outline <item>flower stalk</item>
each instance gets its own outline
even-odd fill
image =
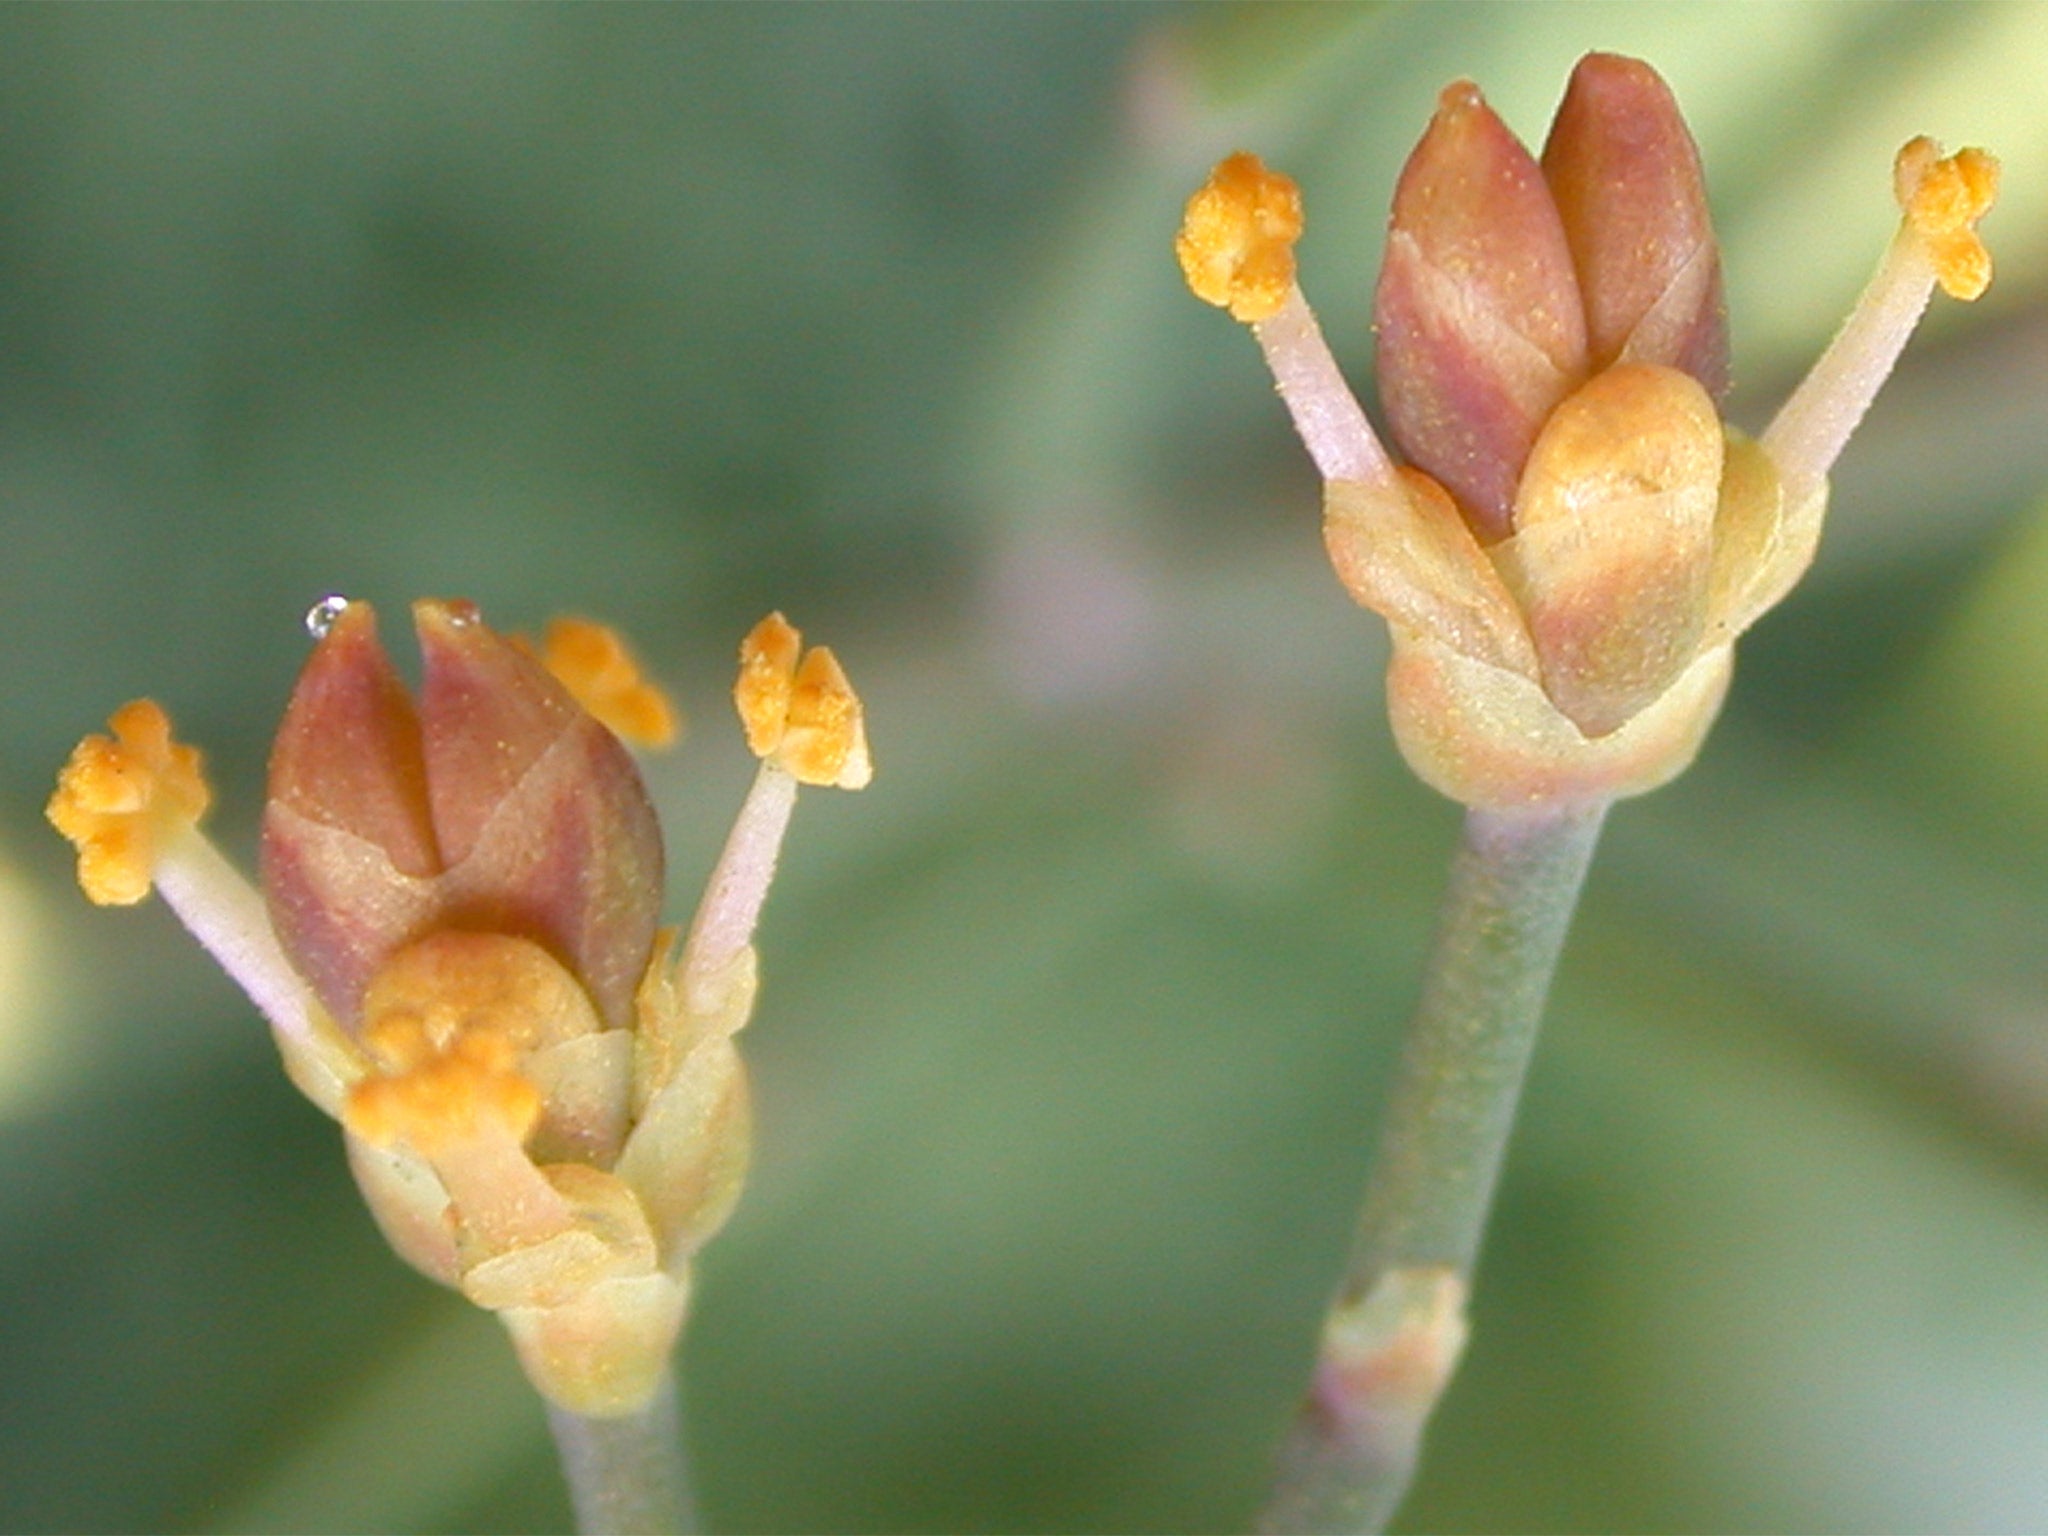
[[[1395,1082],[1352,1258],[1322,1333],[1314,1379],[1285,1445],[1267,1530],[1377,1530],[1408,1486],[1426,1421],[1463,1348],[1465,1299],[1546,992],[1607,807],[1659,786],[1690,765],[1726,694],[1735,640],[1789,591],[1814,558],[1832,465],[1904,346],[1934,287],[1974,300],[1990,280],[1990,259],[1974,229],[1995,198],[1998,162],[1979,149],[1946,156],[1927,138],[1904,146],[1893,169],[1901,222],[1881,269],[1833,343],[1759,442],[1721,420],[1729,351],[1720,269],[1697,150],[1662,78],[1640,61],[1593,53],[1575,68],[1539,159],[1516,139],[1469,81],[1451,83],[1398,181],[1375,302],[1378,385],[1395,451],[1383,446],[1340,373],[1295,277],[1292,248],[1304,225],[1299,189],[1245,152],[1227,157],[1189,202],[1176,250],[1190,290],[1252,328],[1299,434],[1325,480],[1323,538],[1343,585],[1390,625],[1387,703],[1397,744],[1418,776],[1468,809],[1420,1007]]]
[[[1471,811],[1454,861],[1423,988],[1385,1109],[1376,1157],[1343,1281],[1324,1323],[1310,1388],[1281,1449],[1275,1493],[1260,1528],[1274,1534],[1379,1530],[1398,1506],[1413,1473],[1425,1424],[1454,1369],[1466,1337],[1465,1303],[1544,1004],[1607,807],[1595,804],[1517,812]]]
[[[700,1529],[687,1479],[676,1387],[672,1373],[664,1376],[646,1405],[632,1414],[609,1417],[588,1416],[550,1402],[547,1415],[569,1490],[578,1531],[584,1536],[685,1536]]]

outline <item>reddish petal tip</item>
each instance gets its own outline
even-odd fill
[[[1521,464],[1545,416],[1583,376],[1586,364],[1583,315],[1569,247],[1539,164],[1468,81],[1456,81],[1442,91],[1434,117],[1403,170],[1395,192],[1388,249],[1375,300],[1380,393],[1394,438],[1410,459],[1451,490],[1485,538],[1503,537]]]
[[[1668,85],[1648,63],[1618,55],[1595,52],[1582,58],[1572,75],[1544,149],[1541,163],[1565,229],[1584,302],[1591,364],[1597,370],[1620,360],[1670,366],[1692,375],[1718,399],[1728,387],[1728,348],[1720,271],[1698,152]]]
[[[430,875],[440,862],[428,806],[417,719],[410,697],[381,643],[371,604],[351,601],[334,614],[302,670],[271,752],[269,799],[314,821],[350,834],[380,849],[397,870],[409,875]]]

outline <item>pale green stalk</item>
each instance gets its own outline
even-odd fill
[[[549,1404],[548,1417],[569,1489],[579,1536],[680,1536],[697,1530],[681,1435],[677,1393],[672,1372],[666,1374],[651,1403],[635,1414],[608,1418],[586,1416]]]
[[[1274,1497],[1260,1524],[1272,1533],[1376,1532],[1391,1518],[1412,1477],[1425,1424],[1456,1364],[1465,1333],[1464,1305],[1543,1006],[1605,813],[1605,802],[1557,809],[1468,812],[1417,1010],[1397,1071],[1346,1275],[1325,1322],[1312,1384],[1283,1445]]]

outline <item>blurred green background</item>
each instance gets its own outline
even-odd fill
[[[1890,226],[1889,156],[1913,132],[1996,148],[2007,166],[1992,294],[1934,316],[1846,460],[1817,571],[1746,643],[1734,702],[1693,773],[1615,815],[1553,1006],[1476,1301],[1476,1337],[1404,1521],[1431,1530],[2038,1530],[2048,1523],[2048,99],[2048,16],[2034,4],[1692,6],[0,8],[0,1527],[13,1531],[541,1531],[568,1519],[540,1414],[493,1323],[403,1269],[372,1233],[326,1123],[287,1087],[254,1014],[161,910],[88,910],[39,808],[70,744],[124,698],[153,693],[212,755],[222,842],[250,858],[268,733],[306,648],[299,615],[320,595],[469,594],[510,628],[576,610],[621,623],[691,708],[691,738],[652,770],[683,916],[750,770],[723,695],[737,636],[774,605],[839,650],[867,698],[879,777],[864,795],[806,797],[765,931],[766,994],[747,1041],[760,1095],[759,1166],[738,1219],[706,1256],[683,1363],[702,1503],[715,1530],[1225,1532],[1250,1520],[1346,1237],[1386,1061],[1411,998],[1456,816],[1403,773],[1378,704],[1383,638],[1322,562],[1313,483],[1245,335],[1181,291],[1168,248],[1179,204],[1219,152],[1252,146],[1305,183],[1304,282],[1361,380],[1376,246],[1393,177],[1446,79],[1471,74],[1525,137],[1539,140],[1573,58],[1596,46],[1648,56],[1672,81],[1701,141],[1725,243],[1744,423],[1760,427],[1872,269]]]

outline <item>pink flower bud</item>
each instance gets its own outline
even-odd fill
[[[370,606],[352,603],[337,617],[304,668],[274,747],[263,833],[264,885],[279,941],[325,1005],[345,1026],[355,1023],[369,981],[394,951],[434,928],[488,931],[532,939],[554,954],[584,985],[608,1028],[631,1022],[634,991],[649,962],[662,890],[660,833],[636,768],[622,746],[520,647],[492,631],[467,604],[422,602],[415,609],[424,680],[416,708],[379,643]]]
[[[1577,66],[1539,165],[1467,81],[1451,84],[1398,182],[1376,305],[1379,383],[1392,435],[1410,459],[1450,490],[1483,543],[1511,534],[1516,491],[1530,451],[1550,412],[1591,374],[1621,362],[1655,363],[1691,374],[1717,399],[1727,387],[1727,340],[1720,274],[1696,149],[1666,85],[1647,64],[1595,53]]]

